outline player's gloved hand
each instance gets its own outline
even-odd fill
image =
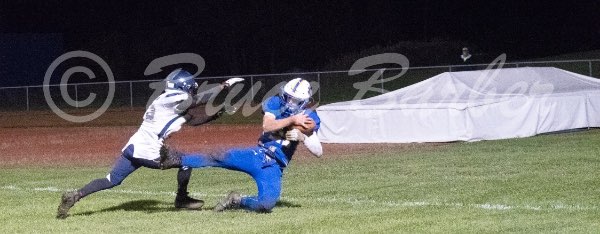
[[[244,79],[239,77],[234,77],[236,78],[231,78],[227,80],[224,83],[223,81],[223,85],[227,88],[231,87],[232,86],[237,83],[244,81]]]
[[[237,113],[238,108],[234,106],[228,105],[226,105],[223,107],[223,111],[226,113],[230,115],[233,115],[236,111]]]
[[[305,135],[297,129],[294,129],[287,131],[285,135],[286,136],[286,140],[291,141],[304,141],[305,137]]]

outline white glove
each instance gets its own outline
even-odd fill
[[[223,83],[226,87],[230,87],[237,83],[244,81],[244,79],[239,77],[234,77],[236,78],[231,78],[227,80]]]
[[[286,136],[286,140],[291,141],[304,141],[305,137],[305,135],[297,129],[294,129],[287,131],[285,135]]]
[[[229,105],[225,105],[227,106],[224,106],[224,110],[227,114],[232,115],[237,112],[238,108],[234,106]]]

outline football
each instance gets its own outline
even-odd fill
[[[304,134],[308,136],[312,135],[314,128],[315,130],[316,125],[315,121],[310,118],[308,118],[308,120],[306,123],[306,127],[305,127],[301,125],[292,125],[293,130],[294,129],[297,129],[303,133]]]

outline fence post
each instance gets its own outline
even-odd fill
[[[317,81],[319,85],[318,93],[319,103],[321,103],[321,93],[322,87],[320,77],[321,72],[317,73]]]
[[[253,76],[250,76],[251,88],[251,96],[254,102],[255,96],[253,84]]]
[[[592,60],[588,61],[589,69],[589,76],[592,77],[593,77],[592,68],[592,61],[590,61]]]
[[[448,67],[449,70],[447,71],[452,72],[452,66],[448,66]]]
[[[130,81],[129,83],[130,85],[129,89],[130,95],[130,109],[134,108],[133,107],[133,99],[132,84],[133,82]]]
[[[381,83],[381,92],[383,95],[384,91],[384,76],[385,68],[380,70],[381,72],[380,71],[381,75],[380,73]]]
[[[29,87],[27,87],[29,86],[25,87],[26,95],[26,110],[28,111],[30,110],[29,97],[29,90],[28,92]]]
[[[78,93],[77,88],[78,90],[78,86],[77,84],[73,85],[75,86],[75,107],[78,108],[79,101],[78,100]],[[67,87],[68,89],[68,84]]]

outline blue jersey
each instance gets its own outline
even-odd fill
[[[299,143],[298,141],[291,141],[285,140],[285,132],[289,129],[285,128],[278,131],[270,132],[263,132],[259,139],[259,145],[265,148],[270,156],[275,158],[282,167],[286,167],[295,151]],[[265,115],[273,114],[276,120],[287,118],[295,114],[288,111],[287,110],[284,103],[279,96],[274,96],[267,99],[263,104],[263,111]],[[320,126],[320,119],[318,116],[316,111],[311,109],[301,111],[315,121],[314,135]]]

